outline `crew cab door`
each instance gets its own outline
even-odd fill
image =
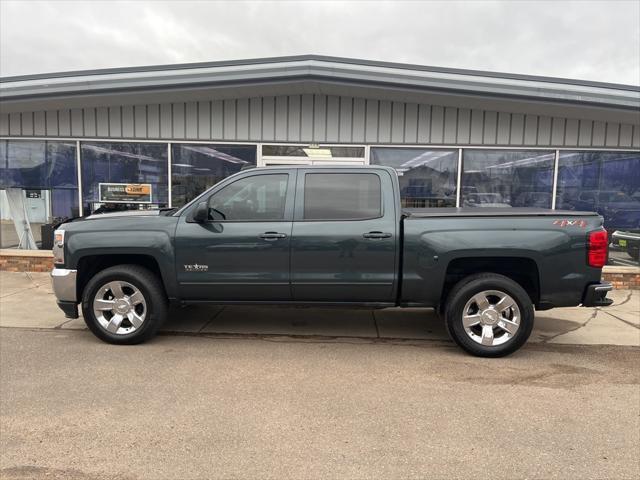
[[[181,298],[191,300],[244,301],[291,301],[289,252],[292,229],[293,201],[295,186],[295,171],[283,169],[270,169],[262,171],[251,171],[239,177],[231,178],[201,201],[207,202],[209,214],[208,221],[197,223],[193,218],[197,205],[181,216],[176,233],[176,268]]]
[[[291,277],[293,297],[296,301],[345,302],[393,302],[395,298],[397,254],[399,227],[396,211],[396,201],[390,175],[388,171],[372,169],[315,168],[311,169],[299,169],[296,190],[296,200],[291,251]]]

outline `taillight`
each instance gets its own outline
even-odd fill
[[[588,243],[588,265],[597,268],[601,268],[606,264],[608,251],[608,233],[604,230],[597,231],[589,232]]]

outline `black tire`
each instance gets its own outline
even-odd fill
[[[84,319],[87,326],[97,337],[106,342],[114,344],[127,345],[139,344],[153,338],[166,318],[168,310],[168,302],[161,282],[157,275],[145,268],[138,265],[125,265],[112,266],[100,272],[90,279],[83,291],[82,302],[82,310]],[[146,304],[146,313],[144,321],[141,326],[131,333],[123,334],[116,334],[106,330],[95,316],[93,308],[93,301],[99,289],[113,281],[126,282],[136,287],[143,296]]]
[[[509,278],[502,275],[490,273],[482,273],[469,276],[457,283],[448,295],[445,306],[445,321],[448,332],[452,339],[463,349],[473,355],[483,357],[500,357],[508,355],[519,349],[528,339],[533,328],[534,320],[534,307],[528,294],[519,284]],[[473,340],[466,332],[463,323],[464,307],[479,292],[494,290],[506,293],[515,301],[520,311],[520,325],[514,335],[503,344],[493,346],[483,345]]]

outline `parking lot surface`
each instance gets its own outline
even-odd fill
[[[640,340],[637,292],[615,292],[615,309],[561,309],[538,313],[532,341],[512,356],[501,359],[481,359],[466,355],[447,339],[437,317],[425,310],[338,310],[226,307],[174,309],[162,335],[146,344],[129,348],[102,343],[84,328],[81,320],[66,321],[55,306],[46,276],[1,273],[0,282],[0,479],[66,479],[351,478],[637,479],[640,475]]]
[[[151,343],[132,348],[106,345],[84,331],[2,329],[0,338],[2,405],[0,446],[2,478],[152,479],[241,478],[512,478],[567,479],[638,478],[640,435],[640,351],[633,347],[530,345],[506,359],[491,360],[468,357],[451,344],[423,341],[395,343],[370,340],[232,339],[162,335]]]

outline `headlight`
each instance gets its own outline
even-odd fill
[[[64,264],[64,242],[65,230],[55,230],[54,235],[53,250],[52,248],[54,259],[54,264]]]

